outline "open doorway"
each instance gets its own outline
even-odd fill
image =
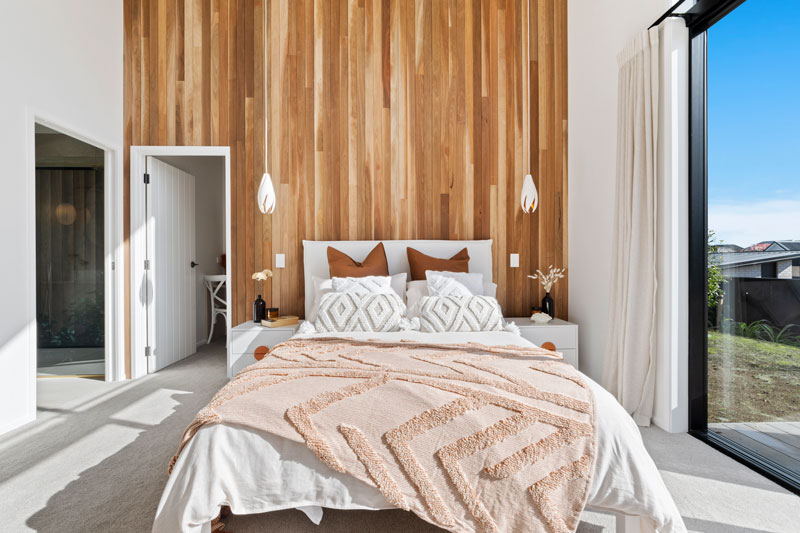
[[[104,150],[37,123],[35,129],[36,293],[37,339],[37,378],[77,377],[105,379],[105,311],[106,305],[105,282],[105,154]]]
[[[227,147],[131,147],[131,222],[132,344],[131,373],[133,378],[154,372],[199,352],[213,352],[224,358],[227,354],[229,283],[228,259],[230,255],[230,217],[228,211],[229,185],[229,151]]]

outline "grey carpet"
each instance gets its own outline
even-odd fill
[[[0,532],[38,531],[43,533],[98,532],[148,532],[167,476],[166,468],[185,425],[226,381],[224,345],[214,345],[179,363],[135,382],[113,383],[71,378],[40,380],[38,394],[40,408],[37,421],[0,438],[0,500],[3,511]],[[669,435],[655,428],[642,431],[646,442],[691,531],[746,533],[797,531],[796,519],[800,514],[800,499],[688,435]],[[263,515],[230,517],[225,521],[234,533],[269,531],[295,533],[352,533],[354,526],[363,532],[441,531],[402,511],[359,512],[326,510],[322,524],[314,527],[299,511],[291,510]],[[610,514],[587,512],[579,529],[583,533],[613,532],[614,518]]]

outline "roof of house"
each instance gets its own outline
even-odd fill
[[[757,243],[747,247],[743,249],[748,252],[760,252],[764,251],[769,247],[773,245],[777,241],[764,241]]]
[[[744,250],[742,247],[735,244],[730,244],[724,243],[726,244],[718,244],[714,245],[714,246],[718,252],[722,253],[739,252]]]
[[[776,241],[767,249],[770,251],[777,251],[781,249],[788,251],[800,251],[800,241],[794,240],[788,241]]]
[[[710,253],[711,259],[724,268],[729,267],[763,263],[800,258],[800,250],[796,251],[777,251],[773,252],[757,251],[751,251],[723,253]]]

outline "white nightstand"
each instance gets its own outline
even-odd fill
[[[283,327],[268,328],[249,320],[231,329],[230,354],[228,362],[228,378],[233,377],[242,369],[256,362],[255,353],[258,348],[269,349],[293,336],[298,329],[299,324]]]
[[[579,368],[578,341],[578,325],[559,319],[555,319],[545,324],[537,324],[531,321],[529,317],[512,317],[505,320],[515,323],[519,327],[521,336],[537,345],[562,353],[565,360],[576,368]],[[553,346],[545,346],[546,342]]]

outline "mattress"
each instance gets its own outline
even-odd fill
[[[296,508],[304,512],[317,524],[322,516],[322,508],[374,510],[393,508],[377,488],[329,468],[304,444],[252,429],[223,424],[202,427],[182,452],[169,478],[159,505],[153,527],[153,532],[208,532],[221,506],[228,505],[234,514],[249,514]],[[594,394],[597,420],[597,452],[587,505],[592,508],[640,516],[652,530],[666,532],[686,531],[679,513],[654,463],[645,449],[637,426],[614,398],[593,380],[583,376]],[[528,341],[510,332],[426,333],[408,331],[388,333],[348,333],[343,336],[359,339],[377,339],[391,342],[405,340],[451,344],[475,342],[487,345],[508,345],[531,346]],[[326,336],[322,334],[298,335],[307,338]]]

